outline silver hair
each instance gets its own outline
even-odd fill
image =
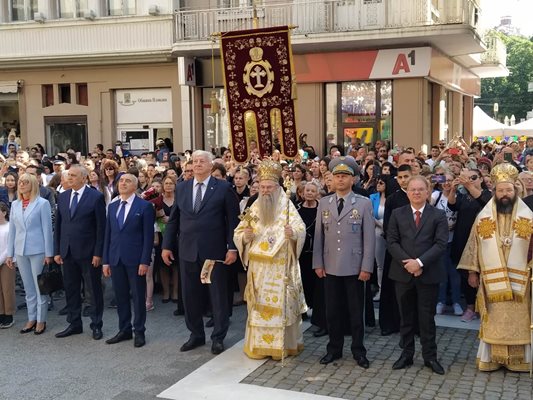
[[[82,165],[80,164],[73,164],[75,165],[71,165],[69,169],[76,169],[80,171],[82,175],[83,178],[87,178],[88,174],[88,170]],[[65,171],[63,171],[68,173],[68,170]]]
[[[258,216],[262,224],[268,226],[275,222],[276,218],[279,214],[277,209],[279,197],[282,194],[279,186],[276,191],[271,194],[261,194],[260,192],[257,200],[258,208]]]
[[[130,178],[135,185],[136,186],[138,186],[138,179],[135,175],[127,173],[126,173],[121,176],[124,176]]]
[[[61,173],[62,178],[67,178],[68,176],[68,170],[63,170]]]
[[[201,150],[196,150],[192,153],[192,157],[193,159],[197,157],[202,157],[206,159],[211,163],[213,163],[214,158],[213,154],[207,151]]]

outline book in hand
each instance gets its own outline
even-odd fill
[[[206,259],[203,265],[200,275],[200,279],[203,285],[204,284],[211,284],[211,274],[217,260],[214,260]]]

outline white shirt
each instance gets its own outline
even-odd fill
[[[70,207],[72,206],[72,202],[74,197],[74,193],[78,192],[78,204],[80,200],[86,187],[86,185],[83,185],[81,188],[76,191],[73,188],[72,190],[70,198],[70,204],[69,202]]]
[[[202,185],[201,189],[202,191],[201,197],[203,201],[203,199],[205,195],[209,181],[211,177],[209,175],[202,183],[201,181]],[[193,180],[193,192],[192,203],[194,207],[194,205],[198,188],[197,184],[200,183],[195,177]]]
[[[9,223],[5,223],[0,225],[0,265],[4,264],[7,258],[8,252],[8,241],[9,227]]]
[[[133,193],[129,198],[125,200],[121,197],[119,197],[117,201],[119,201],[119,206],[117,210],[117,215],[116,213],[117,218],[120,211],[121,207],[123,207],[122,202],[123,201],[126,201],[124,214],[124,222],[126,221],[128,214],[131,208],[133,202],[137,194]]]

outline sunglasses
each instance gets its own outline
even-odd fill
[[[116,170],[112,167],[108,167],[104,169],[107,171],[114,171]]]
[[[381,185],[386,184],[382,181],[378,181],[377,184],[379,185]]]
[[[478,175],[473,175],[468,178],[472,181],[476,181],[479,177]]]

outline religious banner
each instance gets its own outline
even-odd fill
[[[294,99],[296,98],[294,68],[288,26],[250,30],[236,31],[221,33],[221,55],[229,118],[233,156],[237,162],[246,162],[250,157],[250,142],[255,141],[260,157],[270,156],[274,149],[274,144],[279,142],[281,153],[290,158],[294,158],[298,153],[298,140],[296,128]]]

